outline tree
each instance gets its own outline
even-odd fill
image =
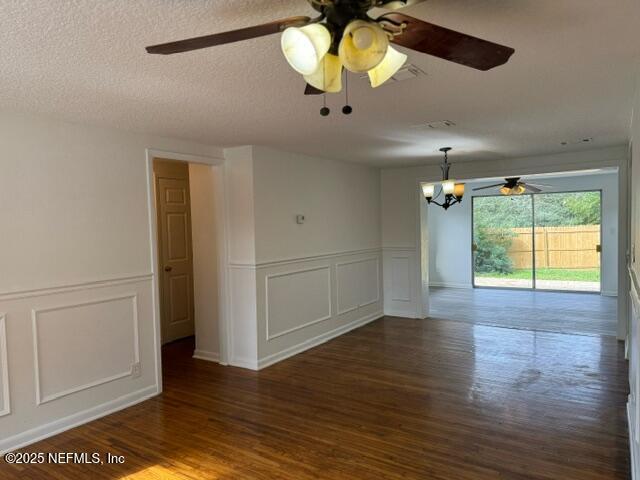
[[[571,192],[567,193],[539,194],[534,196],[535,220],[536,226],[594,225],[600,223],[600,192]],[[530,227],[532,220],[532,204],[530,195],[508,197],[498,196],[474,197],[474,228],[507,228]]]
[[[475,272],[480,273],[492,273],[509,274],[513,272],[513,263],[511,259],[508,255],[508,251],[511,245],[514,234],[510,230],[496,231],[492,231],[486,228],[479,228],[475,233],[475,238],[476,250],[474,258]]]

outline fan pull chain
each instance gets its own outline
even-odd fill
[[[330,114],[330,110],[327,106],[326,101],[326,90],[323,94],[323,106],[320,111],[321,116],[327,116]],[[326,88],[326,65],[324,64],[326,60],[323,60],[323,87]]]
[[[345,105],[342,109],[342,113],[346,115],[350,115],[352,113],[353,109],[349,104],[348,78],[348,73],[346,69],[344,70],[345,90]]]

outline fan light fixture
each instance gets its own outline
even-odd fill
[[[328,29],[323,25],[318,23],[314,23],[303,27],[289,27],[283,33],[281,39],[281,45],[283,53],[288,62],[292,68],[302,75],[311,75],[321,67],[321,62],[331,47],[331,35]]]
[[[307,82],[304,91],[305,96],[340,92],[344,81],[346,103],[341,111],[348,116],[353,110],[348,101],[348,75],[341,78],[344,70],[359,73],[368,73],[372,87],[378,87],[393,77],[403,66],[407,59],[406,55],[391,48],[390,43],[485,72],[506,63],[514,52],[512,48],[459,32],[395,11],[427,0],[305,0],[319,14],[314,18],[307,16],[293,16],[227,31],[148,46],[146,50],[149,54],[172,55],[281,33],[281,48],[286,59],[293,69],[302,75]],[[253,2],[255,9],[268,10],[270,2]],[[330,111],[324,96],[321,115],[327,116]],[[379,7],[390,11],[377,15]]]
[[[451,206],[458,203],[461,203],[464,195],[465,187],[465,183],[458,183],[453,180],[449,179],[449,170],[451,165],[448,161],[448,153],[452,147],[444,147],[439,150],[444,153],[444,159],[441,167],[443,179],[440,185],[440,191],[436,194],[436,185],[432,184],[422,184],[422,188],[423,194],[428,204],[435,204],[447,210]],[[440,203],[436,201],[440,194],[444,194],[444,200]]]
[[[519,195],[524,194],[526,190],[525,186],[519,183],[512,187],[506,186],[504,186],[500,188],[500,192],[501,194],[506,196]]]
[[[408,59],[407,55],[403,54],[389,46],[388,46],[386,54],[382,62],[368,72],[368,75],[370,79],[371,86],[375,88],[383,84],[399,71],[404,65]]]
[[[342,64],[338,56],[327,53],[322,60],[318,68],[313,74],[304,76],[305,81],[310,85],[317,89],[325,92],[334,93],[340,92],[342,88]]]
[[[303,27],[290,27],[284,30],[281,40],[283,54],[293,69],[303,75],[308,84],[322,92],[335,93],[342,91],[341,75],[343,68],[355,73],[368,73],[372,87],[377,87],[383,84],[402,68],[408,56],[394,49],[389,45],[392,35],[375,22],[358,19],[348,23],[341,35],[332,34],[327,27],[320,23],[313,23]]]

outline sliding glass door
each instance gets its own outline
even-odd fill
[[[552,290],[600,292],[601,214],[601,191],[583,192],[543,193],[514,196],[472,197],[473,207],[473,283],[475,287],[520,288]]]
[[[530,196],[493,196],[473,197],[473,247],[474,269],[474,286],[517,288],[534,288],[532,236],[533,209]]]
[[[534,209],[534,224],[536,233],[535,244],[536,279],[535,286],[539,289],[552,290],[600,292],[601,213],[601,191],[591,191],[590,192],[544,193],[533,195]]]

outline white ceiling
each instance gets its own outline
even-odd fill
[[[433,0],[405,9],[407,13],[454,29],[514,47],[517,51],[508,64],[489,72],[481,72],[412,51],[409,60],[428,75],[374,90],[356,76],[351,76],[353,116],[342,116],[343,95],[328,96],[332,116],[320,118],[321,97],[303,97],[304,83],[280,55],[278,35],[172,56],[147,56],[144,46],[237,28],[292,15],[313,15],[305,0],[92,0],[0,0],[0,109],[35,112],[63,119],[183,138],[225,147],[246,144],[261,144],[291,151],[376,165],[402,165],[441,160],[437,148],[446,144],[455,148],[452,157],[467,160],[531,155],[584,148],[580,145],[561,147],[560,141],[594,137],[588,148],[626,143],[637,62],[640,57],[640,2],[633,0]],[[447,119],[458,125],[446,131],[413,128],[416,124]]]

